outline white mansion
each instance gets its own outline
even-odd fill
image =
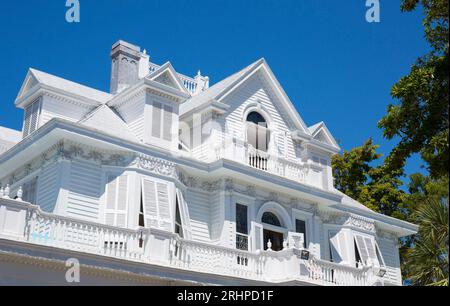
[[[397,239],[416,233],[415,225],[376,213],[334,189],[330,158],[341,150],[323,122],[307,127],[264,59],[258,61],[210,87],[208,78],[199,74],[193,78],[178,73],[169,61],[161,66],[152,63],[145,51],[124,41],[119,41],[111,47],[112,69],[110,93],[100,91],[30,68],[14,104],[25,111],[21,133],[0,127],[0,285],[45,285],[66,284],[67,259],[75,258],[81,265],[81,285],[92,285],[402,285]]]

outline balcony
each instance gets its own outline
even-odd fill
[[[289,160],[254,148],[250,145],[233,142],[222,147],[216,148],[215,153],[215,160],[226,159],[245,164],[255,169],[261,170],[266,172],[292,180],[297,182],[306,183],[312,183],[310,172],[312,165]]]
[[[302,258],[301,250],[296,248],[287,248],[279,252],[267,251],[251,252],[183,239],[172,233],[155,229],[141,228],[135,230],[118,228],[96,223],[77,220],[43,212],[37,206],[18,200],[12,200],[3,192],[0,198],[0,239],[12,240],[39,246],[45,246],[101,256],[105,261],[109,258],[120,259],[128,261],[157,265],[189,271],[199,272],[270,283],[277,283],[296,282],[300,284],[325,285],[353,285],[357,286],[372,285],[376,280],[373,268],[367,267],[356,268],[340,265],[315,258],[311,254],[308,259]]]

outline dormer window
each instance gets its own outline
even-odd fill
[[[263,116],[259,113],[254,111],[249,113],[246,120],[247,124],[247,141],[249,145],[256,149],[260,151],[267,152],[268,151],[269,137],[269,132],[267,122]]]

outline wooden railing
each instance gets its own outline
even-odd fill
[[[369,268],[354,268],[316,259],[311,255],[309,260],[300,259],[299,250],[294,248],[288,248],[279,252],[267,251],[252,252],[221,246],[183,239],[173,233],[157,229],[139,228],[135,230],[121,228],[45,213],[37,206],[21,201],[20,197],[16,200],[9,199],[9,188],[0,188],[0,221],[8,218],[7,222],[0,222],[0,238],[63,249],[145,263],[158,264],[193,271],[268,282],[295,281],[320,285],[370,285],[372,278]]]

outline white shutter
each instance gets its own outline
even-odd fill
[[[376,252],[375,245],[373,239],[369,238],[370,237],[366,237],[364,238],[366,245],[366,247],[368,251],[369,257],[376,267],[380,265],[377,257]]]
[[[148,179],[142,178],[142,190],[143,198],[144,206],[143,204],[145,223],[147,227],[158,227],[158,214],[156,194],[156,187],[154,182]]]
[[[162,108],[162,104],[158,102],[153,102],[152,113],[153,111],[152,120],[152,136],[158,138],[160,138],[161,134],[161,130],[160,132],[161,126],[161,118]]]
[[[169,194],[169,187],[167,183],[161,182],[156,182],[148,178],[142,178],[142,185],[144,205],[144,216],[146,220],[146,226],[151,226],[164,229],[170,231],[172,227],[173,221],[171,218],[171,208]]]
[[[28,136],[30,128],[30,122],[32,113],[32,109],[33,105],[29,105],[25,110],[24,122],[23,131],[23,137],[24,137]]]
[[[191,239],[192,233],[191,234],[190,218],[187,203],[184,198],[183,193],[178,188],[176,191],[178,199],[178,201],[182,222],[184,234],[185,239]]]
[[[366,265],[368,261],[369,257],[369,252],[366,246],[365,240],[363,236],[359,235],[355,235],[355,239],[358,250],[362,261],[364,265]]]
[[[331,253],[332,261],[336,263],[340,263],[343,261],[341,248],[340,247],[339,238],[339,234],[336,232],[330,232],[329,235],[329,241]]]
[[[170,209],[169,200],[168,185],[164,183],[157,183],[158,202],[159,216],[161,219],[170,220]]]
[[[386,266],[385,263],[383,256],[377,242],[375,240],[375,245],[378,261],[380,265],[381,266],[385,267]]]
[[[29,134],[30,134],[36,130],[38,126],[39,122],[38,123],[40,108],[40,100],[37,101],[33,103],[31,122],[30,120],[30,130]]]
[[[172,121],[172,114],[173,110],[172,107],[165,105],[164,108],[163,128],[163,139],[169,141],[171,141]]]
[[[264,250],[263,241],[263,227],[262,225],[258,223],[252,222],[252,228],[253,238],[252,242],[253,246],[253,251],[262,250]]]
[[[107,225],[115,226],[124,228],[127,227],[127,218],[128,196],[128,175],[123,175],[119,177],[112,175],[108,175],[108,181],[106,195],[107,193],[107,201],[105,213],[105,221]]]

